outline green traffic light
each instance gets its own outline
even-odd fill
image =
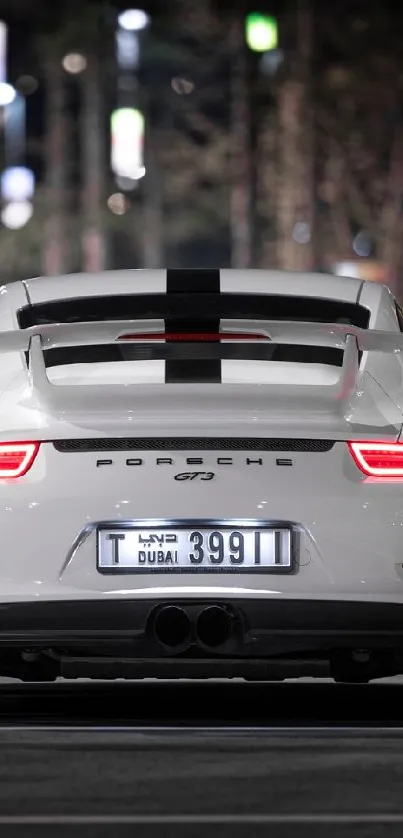
[[[259,13],[251,13],[246,17],[245,24],[245,34],[247,45],[252,51],[259,52],[265,52],[276,49],[278,45],[278,23],[275,17],[266,15]]]

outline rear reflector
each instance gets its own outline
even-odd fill
[[[129,341],[150,342],[155,341],[178,342],[202,342],[241,341],[254,341],[263,340],[269,343],[270,339],[267,335],[252,333],[215,332],[211,333],[206,332],[200,333],[191,333],[181,332],[179,333],[165,332],[159,333],[137,333],[120,335],[117,339],[119,341]]]
[[[39,443],[35,442],[27,443],[0,443],[0,478],[17,478],[26,474],[31,467],[35,459],[39,449]]]
[[[403,479],[403,443],[348,442],[350,452],[357,465],[364,474],[368,476],[379,477],[394,477]]]

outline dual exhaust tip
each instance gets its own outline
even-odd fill
[[[153,627],[156,639],[168,650],[177,652],[184,651],[190,644],[194,636],[192,622],[184,609],[174,605],[167,605],[160,609],[155,616]],[[225,646],[234,636],[234,616],[224,607],[216,605],[206,606],[198,615],[194,625],[194,632],[197,642],[206,649],[214,650]]]

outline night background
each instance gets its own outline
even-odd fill
[[[87,0],[2,0],[0,18],[6,25],[7,54],[3,64],[1,122],[2,214],[0,233],[1,282],[41,274],[134,267],[246,267],[330,271],[386,281],[402,299],[403,165],[403,10],[394,2],[377,3],[340,0],[336,4],[302,1],[239,3],[179,0],[144,2],[127,16],[128,2],[111,4]]]

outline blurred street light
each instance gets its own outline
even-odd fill
[[[370,236],[367,232],[363,230],[358,233],[355,237],[353,241],[353,248],[356,254],[361,257],[368,257],[371,255],[372,247],[372,241]]]
[[[10,104],[5,107],[4,140],[4,162],[5,166],[24,166],[26,150],[26,101],[24,96],[16,92],[15,98]]]
[[[0,21],[0,107],[6,107],[12,103],[16,97],[17,93],[14,87],[7,82],[7,57],[8,35],[8,26],[4,21]]]
[[[87,66],[87,60],[83,54],[77,53],[69,53],[63,58],[62,63],[63,67],[68,74],[72,74],[76,75],[79,74],[85,70]]]
[[[150,19],[148,14],[144,10],[136,9],[129,9],[122,12],[118,17],[118,23],[121,29],[134,32],[143,30],[148,26]]]
[[[245,21],[245,35],[247,44],[250,49],[255,52],[267,52],[271,50],[275,50],[278,46],[278,23],[275,17],[260,13],[254,12],[247,15]]]
[[[16,92],[15,88],[11,85],[5,82],[0,82],[0,107],[5,107],[13,103],[16,97]]]
[[[11,202],[4,207],[1,214],[1,220],[4,226],[10,229],[15,230],[20,229],[26,225],[33,215],[33,205],[28,201],[21,201],[19,202]]]
[[[379,282],[387,284],[389,280],[388,270],[387,265],[376,260],[366,259],[358,259],[353,261],[337,263],[333,265],[331,269],[333,273],[339,276],[362,279],[369,281]]]
[[[3,200],[14,203],[18,203],[27,201],[32,198],[35,190],[35,179],[33,171],[23,166],[12,166],[3,170],[1,177],[1,193]]]
[[[107,202],[109,208],[112,213],[116,215],[123,215],[127,212],[128,208],[128,202],[124,194],[120,193],[115,193],[110,195]]]
[[[135,181],[145,176],[144,159],[144,116],[140,111],[134,108],[119,108],[111,114],[111,168],[117,177],[129,179]]]
[[[7,55],[8,33],[8,26],[4,21],[0,21],[0,81],[5,83],[7,76]]]
[[[138,35],[133,31],[124,30],[118,27],[116,34],[116,47],[117,59],[119,67],[126,70],[133,70],[137,68],[139,61],[140,48]]]

